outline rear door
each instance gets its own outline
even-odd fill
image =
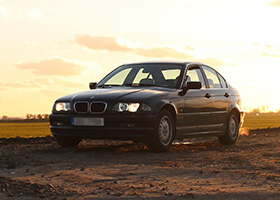
[[[213,126],[214,130],[218,131],[222,131],[223,125],[225,124],[227,116],[229,106],[230,102],[230,96],[226,82],[222,76],[213,69],[207,66],[202,66],[203,71],[207,80],[208,88],[209,99],[211,99],[213,106],[211,117],[213,121]]]

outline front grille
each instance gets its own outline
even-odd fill
[[[74,108],[77,113],[87,113],[88,111],[88,102],[77,102],[74,104]]]
[[[107,107],[107,104],[104,102],[91,102],[89,105],[89,102],[83,101],[79,101],[81,102],[76,102],[74,105],[74,109],[76,113],[89,113],[87,112],[96,113],[104,113]]]
[[[92,102],[90,105],[90,112],[95,113],[101,113],[105,112],[107,105],[105,102]]]

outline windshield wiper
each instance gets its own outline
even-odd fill
[[[130,87],[135,87],[148,86],[156,86],[158,85],[150,84],[125,84],[121,86]]]
[[[157,87],[163,87],[161,85],[149,84],[139,84],[139,86],[144,86]]]
[[[153,87],[164,87],[160,85],[150,84],[138,84],[140,85],[132,84],[126,84],[122,85],[112,84],[102,84],[104,85],[100,85],[96,87],[103,88],[110,87],[108,88],[115,87],[140,87],[144,86]]]
[[[98,87],[104,88],[109,87],[120,86],[122,85],[112,84],[105,84],[97,86]]]
[[[128,87],[139,87],[139,85],[133,84],[129,83],[131,84],[125,84],[121,86]]]

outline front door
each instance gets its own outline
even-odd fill
[[[185,83],[192,81],[199,81],[202,85],[202,89],[189,89],[183,97],[184,101],[184,105],[183,112],[180,114],[183,115],[184,121],[184,125],[180,127],[177,131],[178,135],[183,136],[191,135],[200,134],[205,131],[207,131],[209,126],[213,124],[211,117],[212,105],[211,99],[208,98],[207,95],[209,89],[206,88],[205,80],[204,79],[200,67],[196,65],[188,68],[186,75]]]

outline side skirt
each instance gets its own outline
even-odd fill
[[[176,139],[180,139],[189,137],[208,136],[220,136],[224,134],[224,125],[222,124],[218,124],[216,125],[192,126],[176,127]]]

